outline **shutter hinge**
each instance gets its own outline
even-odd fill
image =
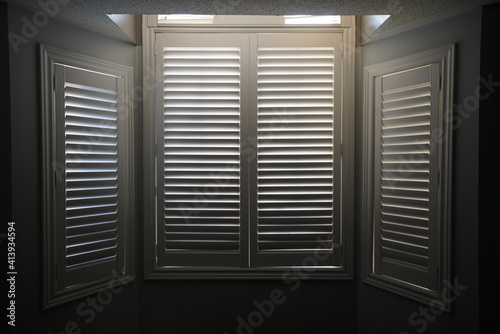
[[[56,77],[54,74],[52,82],[53,84],[53,89],[55,92],[56,88]]]

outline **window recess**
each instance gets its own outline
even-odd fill
[[[352,69],[343,55],[344,42],[353,36],[343,28],[330,31],[267,29],[264,33],[252,30],[233,32],[226,28],[218,28],[202,33],[193,27],[183,31],[154,26],[146,31],[151,51],[145,54],[146,66],[156,69],[155,99],[145,100],[145,133],[146,193],[156,194],[145,199],[146,274],[148,278],[279,278],[287,271],[297,267],[307,269],[312,278],[350,278],[351,226],[347,213],[351,204],[351,175],[345,168],[352,162],[351,133],[345,127],[352,114],[345,114],[353,105],[348,104]],[[342,143],[349,149],[342,155]]]

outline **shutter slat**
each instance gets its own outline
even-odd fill
[[[97,262],[106,261],[111,259],[116,258],[116,251],[117,245],[114,240],[106,243],[105,242],[101,243],[94,244],[88,248],[90,250],[84,250],[81,252],[73,254],[67,256],[67,266],[69,270],[77,266],[87,265],[92,262]],[[96,248],[101,247],[103,248]]]
[[[108,231],[116,229],[116,221],[107,221],[91,224],[87,224],[68,227],[67,232],[68,237],[76,237],[94,234],[95,233],[99,233],[103,231]]]
[[[414,267],[419,267],[415,269],[425,270],[428,273],[427,266],[428,268],[428,257],[418,255],[412,252],[405,252],[399,249],[395,249],[387,247],[382,248],[384,257],[383,261],[391,262],[396,264],[400,266],[408,266],[409,263]],[[413,280],[407,280],[412,281]]]

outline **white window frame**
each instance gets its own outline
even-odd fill
[[[343,66],[342,105],[342,163],[343,181],[341,191],[342,195],[341,224],[343,242],[342,246],[341,265],[337,268],[325,271],[308,272],[309,277],[329,279],[352,279],[353,263],[353,228],[354,140],[354,72],[355,44],[354,17],[342,17],[342,24],[325,26],[308,26],[298,25],[293,27],[281,25],[267,25],[263,26],[245,25],[212,26],[208,25],[166,25],[158,24],[158,15],[149,15],[144,17],[143,24],[143,43],[144,81],[145,97],[143,102],[144,126],[143,150],[144,164],[144,210],[145,278],[150,279],[167,279],[190,278],[221,279],[262,278],[278,279],[283,278],[289,268],[282,268],[274,270],[257,270],[249,268],[222,270],[195,270],[191,269],[173,270],[157,264],[156,249],[156,202],[156,177],[155,173],[156,155],[156,142],[154,129],[158,127],[156,123],[156,92],[158,85],[163,85],[163,79],[156,74],[155,47],[156,35],[168,32],[190,32],[219,33],[224,31],[233,33],[278,32],[325,32],[342,34],[342,62]]]
[[[44,293],[43,304],[44,310],[100,291],[133,282],[135,276],[133,236],[134,199],[133,166],[133,149],[134,144],[133,127],[133,113],[131,97],[133,69],[130,67],[44,45],[40,45],[42,113],[43,185],[43,239]],[[91,279],[75,285],[68,285],[60,275],[62,263],[57,260],[66,254],[66,241],[58,237],[62,228],[66,229],[66,221],[61,214],[65,209],[66,198],[61,198],[58,187],[64,187],[60,173],[66,174],[65,168],[56,158],[64,155],[65,140],[58,135],[61,131],[56,122],[61,118],[57,113],[62,111],[57,106],[63,97],[62,89],[56,89],[56,85],[61,85],[60,78],[56,78],[56,67],[72,69],[82,73],[89,72],[116,78],[120,81],[117,92],[117,112],[119,172],[118,190],[120,199],[118,207],[120,218],[117,224],[118,245],[117,268],[104,273],[99,273],[99,279]]]
[[[172,27],[176,26],[197,25],[202,25],[216,27],[231,26],[240,27],[244,26],[249,27],[249,26],[260,27],[266,26],[281,27],[285,26],[290,27],[299,26],[306,26],[313,27],[321,26],[328,27],[345,25],[349,18],[338,15],[284,15],[280,16],[276,15],[188,15],[176,14],[170,15],[153,15],[149,16],[149,22],[154,25],[155,23],[159,26]]]
[[[362,215],[363,237],[362,258],[363,262],[362,273],[364,282],[377,287],[445,311],[450,311],[450,299],[442,297],[442,292],[446,290],[451,278],[451,206],[452,164],[452,125],[454,50],[454,44],[441,47],[366,67],[364,73],[363,156],[363,180]],[[437,154],[429,168],[429,174],[437,175],[435,181],[430,181],[436,188],[432,192],[436,199],[430,206],[435,214],[431,214],[429,220],[433,233],[432,237],[435,243],[430,242],[429,251],[429,263],[429,280],[428,287],[410,283],[403,273],[384,274],[378,267],[382,259],[380,248],[382,236],[374,229],[381,228],[381,223],[374,220],[381,212],[380,208],[374,207],[377,202],[375,195],[380,193],[380,189],[375,189],[379,175],[374,175],[377,168],[373,163],[377,160],[374,156],[382,153],[376,142],[381,138],[376,138],[377,128],[382,125],[375,121],[379,107],[375,106],[376,101],[381,101],[376,86],[377,78],[394,75],[402,72],[431,66],[438,69],[439,78],[430,84],[430,90],[439,92],[433,98],[436,105],[431,110],[437,112],[431,116],[438,121],[431,121],[436,126],[431,129],[431,145]]]

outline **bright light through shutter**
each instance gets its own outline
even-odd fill
[[[157,64],[163,75],[163,85],[157,91],[163,98],[157,101],[163,112],[157,116],[158,149],[158,211],[159,223],[157,227],[158,262],[172,271],[184,267],[238,268],[245,269],[300,265],[303,258],[317,253],[323,255],[317,266],[328,270],[339,262],[341,251],[335,249],[341,242],[339,199],[334,192],[340,192],[341,166],[340,140],[340,113],[334,112],[340,103],[340,91],[333,88],[341,76],[341,59],[336,46],[340,45],[341,34],[186,34],[165,33],[157,35],[156,55],[163,60]]]
[[[67,237],[67,247],[68,265],[80,264],[101,259],[114,257],[116,252],[117,207],[118,201],[117,184],[118,178],[116,91],[99,90],[88,87],[67,83],[65,91],[66,109],[66,190],[67,194],[66,211],[68,224]],[[98,239],[94,238],[97,232],[100,236]]]
[[[340,149],[340,113],[335,112],[340,106],[339,92],[334,88],[336,80],[340,80],[340,57],[335,46],[338,41],[333,35],[290,34],[288,38],[275,34],[264,34],[259,37],[257,56],[257,152],[256,177],[257,187],[256,248],[257,266],[299,265],[308,256],[320,252],[325,254],[318,266],[332,266],[337,260],[340,252],[339,199],[334,195],[339,193],[340,167],[341,154]]]
[[[241,125],[242,53],[242,48],[248,48],[248,39],[238,34],[219,35],[215,34],[160,34],[157,40],[157,53],[162,59],[160,66],[163,76],[163,85],[156,90],[163,97],[161,103],[163,112],[158,117],[158,132],[161,136],[158,143],[158,178],[159,182],[158,207],[158,261],[167,266],[225,266],[240,267],[244,250],[241,239],[242,227],[247,218],[242,216],[241,171],[240,155]]]
[[[118,93],[120,78],[104,74],[68,67],[56,66],[57,90],[65,93],[60,95],[57,123],[60,135],[64,137],[58,150],[58,161],[63,164],[59,169],[57,178],[65,183],[58,186],[58,196],[65,203],[64,212],[59,211],[66,223],[59,225],[59,230],[66,240],[64,259],[60,258],[58,269],[61,278],[58,282],[62,288],[107,277],[118,271],[120,266],[119,254],[124,250],[119,241],[119,222],[123,217],[118,187],[120,175],[118,141],[119,136],[118,125]]]
[[[313,250],[319,245],[317,239],[325,240],[322,246],[332,250],[333,236],[333,150],[334,130],[333,126],[334,94],[334,48],[259,48],[259,60],[258,81],[258,250]]]
[[[176,48],[166,47],[164,51],[164,102],[165,218],[166,250],[197,250],[202,251],[239,250],[239,227],[240,213],[239,195],[240,87],[240,53],[238,48]]]

